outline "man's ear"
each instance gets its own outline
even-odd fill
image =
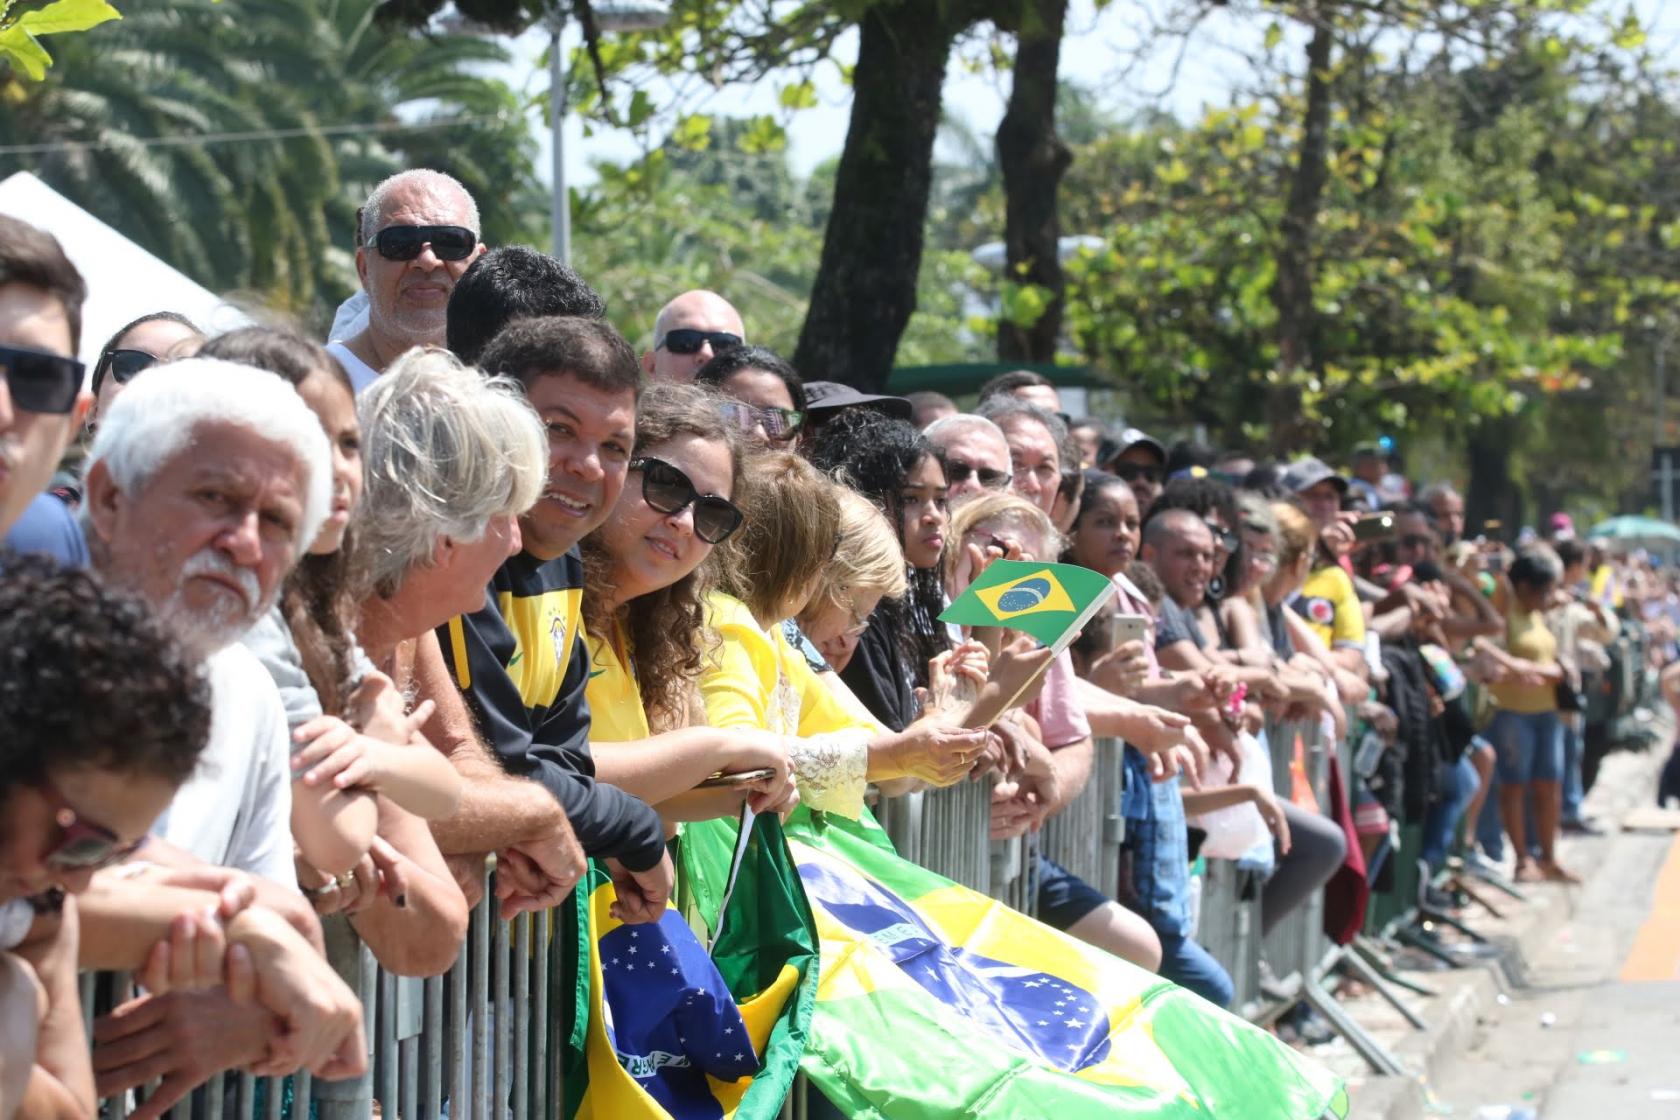
[[[355,255],[355,262],[357,274],[362,287],[366,291],[368,269],[366,248],[358,246]]]
[[[114,524],[123,497],[111,477],[106,463],[101,460],[93,463],[85,476],[83,502],[87,515],[87,523],[93,534],[103,542],[109,542],[114,532]]]
[[[654,371],[654,350],[650,349],[645,351],[642,357],[641,362],[644,377],[651,378]]]

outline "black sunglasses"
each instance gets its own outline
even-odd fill
[[[441,261],[459,261],[467,258],[478,244],[478,235],[466,227],[450,225],[394,225],[382,229],[366,243],[365,248],[374,249],[386,260],[403,262],[415,260],[427,245],[431,246],[433,254]]]
[[[699,330],[682,328],[669,330],[655,348],[662,347],[675,354],[696,354],[704,343],[710,343],[715,355],[743,346],[743,339],[738,335],[728,332]]]
[[[1164,468],[1128,462],[1114,463],[1113,470],[1117,477],[1129,483],[1143,478],[1154,483],[1160,483],[1164,475]]]
[[[1233,554],[1239,549],[1240,539],[1234,531],[1227,529],[1213,521],[1208,520],[1203,522],[1210,532],[1216,544],[1228,554]]]
[[[71,411],[81,387],[85,368],[82,362],[70,357],[31,348],[0,346],[0,374],[6,382],[13,404],[24,411],[46,414],[66,414]]]
[[[92,384],[92,389],[96,396],[105,378],[109,376],[119,384],[125,384],[143,370],[161,361],[157,356],[138,349],[115,349],[103,353],[95,368]]]
[[[642,473],[642,497],[649,507],[664,515],[673,515],[692,504],[694,532],[701,540],[716,545],[731,536],[742,524],[744,516],[738,507],[723,497],[713,494],[699,494],[689,477],[679,469],[660,459],[647,457],[631,460],[630,469]]]
[[[972,477],[976,477],[983,488],[991,490],[1005,490],[1014,482],[1012,473],[989,468],[978,467],[960,460],[947,458],[944,465],[948,485],[959,486],[965,483]]]

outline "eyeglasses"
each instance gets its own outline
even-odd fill
[[[1114,474],[1122,480],[1129,483],[1142,479],[1146,480],[1152,483],[1160,483],[1164,476],[1164,468],[1156,466],[1126,462],[1120,462],[1113,465]]]
[[[738,507],[723,497],[713,494],[700,495],[686,474],[665,461],[650,457],[633,459],[629,469],[642,472],[642,497],[649,507],[662,514],[673,515],[692,504],[694,532],[701,540],[716,545],[731,536],[742,524],[744,516]]]
[[[119,384],[125,384],[140,372],[156,364],[161,360],[155,355],[138,349],[115,349],[103,353],[95,368],[92,384],[93,391],[96,395],[107,375]]]
[[[801,411],[771,407],[759,407],[744,402],[730,401],[720,405],[720,413],[725,420],[735,425],[743,432],[750,433],[761,427],[768,440],[782,442],[791,439],[801,430],[805,420],[805,414]]]
[[[147,840],[144,835],[131,843],[123,844],[115,833],[104,827],[83,819],[68,805],[62,794],[50,781],[43,779],[40,784],[41,791],[58,804],[53,816],[61,834],[54,845],[42,858],[44,864],[52,870],[62,872],[93,871],[112,865],[134,853]]]
[[[1204,523],[1212,534],[1215,545],[1228,554],[1235,553],[1240,545],[1240,539],[1236,533],[1211,520],[1206,520]]]
[[[743,338],[735,333],[681,328],[670,330],[656,345],[656,349],[662,347],[675,354],[696,354],[704,344],[709,343],[715,355],[743,346]]]
[[[952,486],[964,485],[971,477],[976,477],[983,488],[991,490],[1004,490],[1013,484],[1013,473],[990,468],[978,467],[957,459],[947,458],[944,465],[948,484]]]
[[[85,368],[82,362],[70,357],[31,348],[0,346],[0,375],[5,381],[14,406],[25,411],[44,414],[66,414],[71,411],[81,387]]]
[[[393,225],[382,229],[366,242],[365,248],[374,249],[386,260],[402,262],[415,260],[428,244],[438,260],[454,262],[466,259],[478,245],[478,235],[466,227],[451,225]]]

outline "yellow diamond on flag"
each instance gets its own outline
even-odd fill
[[[1001,623],[1027,615],[1057,612],[1072,612],[1077,608],[1052,570],[1046,568],[976,592],[977,597],[989,608]]]

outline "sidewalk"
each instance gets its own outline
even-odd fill
[[[1651,901],[1651,889],[1674,838],[1666,834],[1620,832],[1621,822],[1630,810],[1650,805],[1656,774],[1667,754],[1666,744],[1645,754],[1618,753],[1607,759],[1586,808],[1607,830],[1606,836],[1563,839],[1559,859],[1583,877],[1583,886],[1523,885],[1524,902],[1489,888],[1477,888],[1504,916],[1497,918],[1472,903],[1460,917],[1503,950],[1501,957],[1454,970],[1404,972],[1400,975],[1436,991],[1431,997],[1402,992],[1405,1004],[1428,1024],[1418,1031],[1374,992],[1341,999],[1348,1013],[1404,1064],[1412,1077],[1378,1077],[1341,1039],[1311,1052],[1347,1078],[1355,1120],[1407,1120],[1444,1115],[1466,1119],[1501,1115],[1494,1100],[1513,1107],[1512,1120],[1531,1109],[1532,1115],[1589,1120],[1647,1114],[1641,1110],[1578,1111],[1578,1105],[1546,1107],[1551,1088],[1577,1066],[1579,1055],[1566,1044],[1592,1020],[1587,991],[1615,980]],[[1612,1002],[1625,1003],[1631,1017],[1642,1000],[1618,994]],[[1651,1115],[1680,1116],[1679,1102]],[[1578,913],[1590,916],[1578,929],[1572,920]],[[1601,1020],[1606,1010],[1601,999],[1594,1006]],[[1624,1048],[1607,1048],[1602,1053],[1621,1056]]]

